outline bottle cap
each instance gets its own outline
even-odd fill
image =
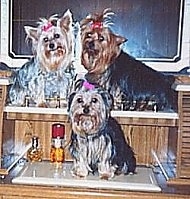
[[[65,126],[64,125],[59,123],[56,123],[52,125],[52,138],[61,137],[59,138],[64,138],[65,134]]]

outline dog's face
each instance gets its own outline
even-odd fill
[[[111,30],[108,27],[104,26],[104,22],[103,21],[107,13],[103,12],[105,13],[103,13],[99,15],[97,14],[88,16],[84,19],[81,22],[81,32],[82,54],[82,62],[83,66],[87,69],[89,73],[92,73],[99,74],[103,73],[116,58],[119,55],[120,51],[120,46],[124,41],[125,43],[126,39],[120,36],[113,34]]]
[[[96,88],[90,87],[84,83],[83,88],[82,88],[78,91],[70,95],[69,102],[69,107],[68,105],[70,119],[71,119],[72,128],[74,132],[81,135],[81,136],[90,135],[97,133],[104,125],[107,118],[109,117],[110,111],[112,104],[112,100],[109,94],[105,91]]]
[[[32,39],[32,42],[34,53],[37,57],[40,64],[46,71],[53,71],[57,70],[61,66],[66,67],[71,62],[72,56],[72,17],[70,11],[68,11],[59,19],[58,19],[54,16],[51,17],[47,20],[42,18],[40,23],[39,21],[39,26],[36,28],[26,26],[25,29],[28,38]]]

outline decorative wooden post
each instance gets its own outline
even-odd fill
[[[2,154],[2,143],[3,145],[2,141],[3,121],[3,115],[5,103],[7,94],[7,85],[9,85],[9,79],[3,78],[1,78],[0,81],[0,147],[1,145],[0,150],[0,158]],[[1,165],[1,161],[0,163]]]
[[[177,92],[178,90],[178,111],[179,117],[178,130],[178,134],[177,155],[177,164],[176,177],[175,181],[177,182],[181,182],[186,184],[190,184],[190,180],[189,182],[190,176],[190,78],[188,77],[184,77],[181,82],[175,84],[173,87]]]

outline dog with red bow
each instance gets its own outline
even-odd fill
[[[73,39],[72,14],[68,9],[60,19],[56,14],[47,19],[42,18],[36,27],[25,26],[25,30],[27,35],[28,40],[32,41],[33,54],[34,54],[33,58],[16,71],[13,79],[13,83],[9,91],[9,98],[8,102],[10,105],[21,106],[29,105],[41,107],[52,107],[57,106],[57,100],[59,100],[59,106],[64,106],[66,100],[69,94],[73,79],[75,75],[75,71],[73,65]]]
[[[91,84],[83,80],[78,80],[76,83],[76,91],[71,94],[69,98],[68,110],[72,128],[71,142],[69,150],[74,160],[72,172],[73,176],[76,176],[84,178],[89,175],[89,173],[95,174],[97,172],[99,175],[100,179],[108,179],[113,178],[116,173],[118,175],[122,173],[124,174],[135,173],[136,165],[136,159],[134,153],[132,149],[128,144],[125,139],[124,134],[120,126],[116,120],[110,116],[110,112],[112,107],[112,103],[113,101],[109,93],[101,88]]]
[[[113,13],[110,9],[106,9],[101,13],[97,13],[89,15],[80,22],[81,32],[81,40],[82,50],[81,61],[87,72],[85,76],[86,80],[92,83],[95,83],[107,90],[114,98],[114,109],[131,110],[152,110],[156,111],[158,110],[175,109],[176,93],[171,88],[172,83],[174,82],[174,78],[152,69],[141,62],[135,59],[126,53],[121,49],[121,45],[127,40],[125,38],[112,32],[110,26]]]

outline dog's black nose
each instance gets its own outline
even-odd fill
[[[83,113],[86,114],[88,114],[90,111],[88,106],[85,106],[83,109]]]
[[[54,43],[50,43],[49,46],[50,49],[54,49],[55,46]]]

